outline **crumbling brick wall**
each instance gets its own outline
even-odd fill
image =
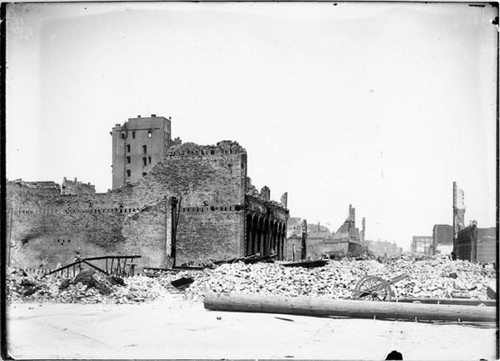
[[[176,261],[177,266],[191,261],[203,263],[209,260],[219,260],[232,258],[241,256],[241,245],[244,238],[244,223],[243,210],[235,211],[234,206],[224,207],[208,207],[203,209],[186,211],[180,213],[179,229],[177,234]]]
[[[7,193],[8,214],[7,218],[8,254],[12,266],[55,268],[58,263],[65,264],[72,261],[77,251],[84,257],[107,255],[141,255],[140,266],[164,267],[171,248],[172,232],[172,220],[171,197],[177,197],[180,211],[175,239],[177,264],[199,259],[212,259],[242,255],[244,246],[244,210],[246,186],[246,151],[235,142],[221,142],[214,146],[199,146],[189,143],[170,148],[165,160],[159,163],[139,183],[126,186],[103,194],[87,195],[61,195],[36,192],[22,184],[9,183]],[[207,212],[192,211],[204,208]]]
[[[179,205],[180,211],[176,237],[176,264],[180,265],[192,261],[196,262],[236,257],[242,255],[244,248],[244,232],[245,228],[244,207],[245,202],[247,165],[246,151],[235,142],[219,142],[217,146],[198,146],[191,143],[186,143],[170,149],[165,162],[169,170],[162,173],[167,177],[176,179],[176,183],[171,185],[179,199]]]
[[[31,192],[26,192],[17,186],[8,185],[7,239],[10,264],[13,266],[54,268],[59,264],[71,263],[77,251],[83,257],[116,254],[126,249],[125,245],[127,238],[123,231],[124,227],[130,222],[129,217],[141,211],[141,205],[138,201],[141,197],[140,192],[132,192],[133,187],[119,192],[112,192],[90,196],[69,196],[38,194]]]

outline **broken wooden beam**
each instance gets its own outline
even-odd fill
[[[58,268],[54,270],[44,274],[42,277],[43,279],[46,276],[53,274],[57,272],[62,271],[71,267],[77,264],[81,263],[81,260],[78,260],[62,267]]]
[[[350,300],[335,300],[323,298],[272,296],[265,295],[207,293],[204,298],[204,307],[209,310],[290,314],[323,317],[338,317],[410,320],[431,320],[475,322],[496,322],[496,308],[490,307],[455,305],[443,305],[368,301]]]
[[[89,266],[90,266],[95,269],[107,275],[108,273],[100,268],[90,263],[83,259],[81,261]]]
[[[111,259],[115,258],[116,259],[130,259],[141,258],[141,255],[122,256],[117,255],[115,256],[105,256],[91,257],[87,257],[84,259],[88,261],[91,260],[96,260]]]
[[[189,287],[190,284],[194,282],[194,279],[190,277],[182,277],[182,278],[172,281],[171,282],[172,286],[176,287],[177,288],[185,288]]]
[[[282,266],[287,267],[301,267],[308,268],[321,267],[325,266],[328,262],[328,260],[314,260],[310,261],[302,261],[290,263],[283,263]]]

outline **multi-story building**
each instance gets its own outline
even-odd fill
[[[152,113],[150,117],[144,117],[130,118],[122,125],[116,124],[110,133],[112,136],[112,188],[115,189],[130,183],[136,183],[146,175],[159,162],[163,160],[168,149],[173,145],[182,144],[179,138],[172,140],[171,134],[171,118],[166,118]]]

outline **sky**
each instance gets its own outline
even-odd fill
[[[356,208],[357,226],[366,217],[366,239],[394,242],[408,250],[413,236],[431,236],[434,224],[452,224],[452,181],[465,191],[466,221],[477,220],[479,228],[496,226],[496,27],[490,23],[498,14],[491,5],[400,3],[95,3],[9,4],[7,16],[6,144],[7,179],[62,182],[63,177],[94,183],[99,193],[111,189],[111,127],[138,115],[172,117],[172,136],[205,146],[223,140],[235,140],[248,151],[248,175],[256,187],[270,186],[272,199],[277,200],[287,191],[290,215],[337,230],[348,216],[349,203]]]

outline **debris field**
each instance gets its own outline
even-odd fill
[[[495,280],[496,272],[493,265],[482,265],[459,260],[455,261],[437,257],[423,260],[399,258],[380,262],[375,260],[356,260],[348,257],[341,260],[329,260],[325,266],[312,268],[296,267],[285,267],[282,262],[246,264],[242,262],[226,263],[216,267],[197,270],[156,270],[144,275],[122,278],[113,275],[109,276],[92,270],[85,270],[71,279],[56,274],[44,276],[29,274],[20,269],[8,268],[7,287],[7,299],[11,302],[100,303],[128,303],[147,302],[161,298],[169,293],[182,293],[187,300],[202,301],[206,292],[257,294],[268,295],[326,297],[332,299],[353,299],[356,285],[365,276],[378,276],[387,281],[404,274],[408,276],[390,286],[394,299],[407,297],[424,298],[465,298],[481,300],[489,299],[488,286]]]

